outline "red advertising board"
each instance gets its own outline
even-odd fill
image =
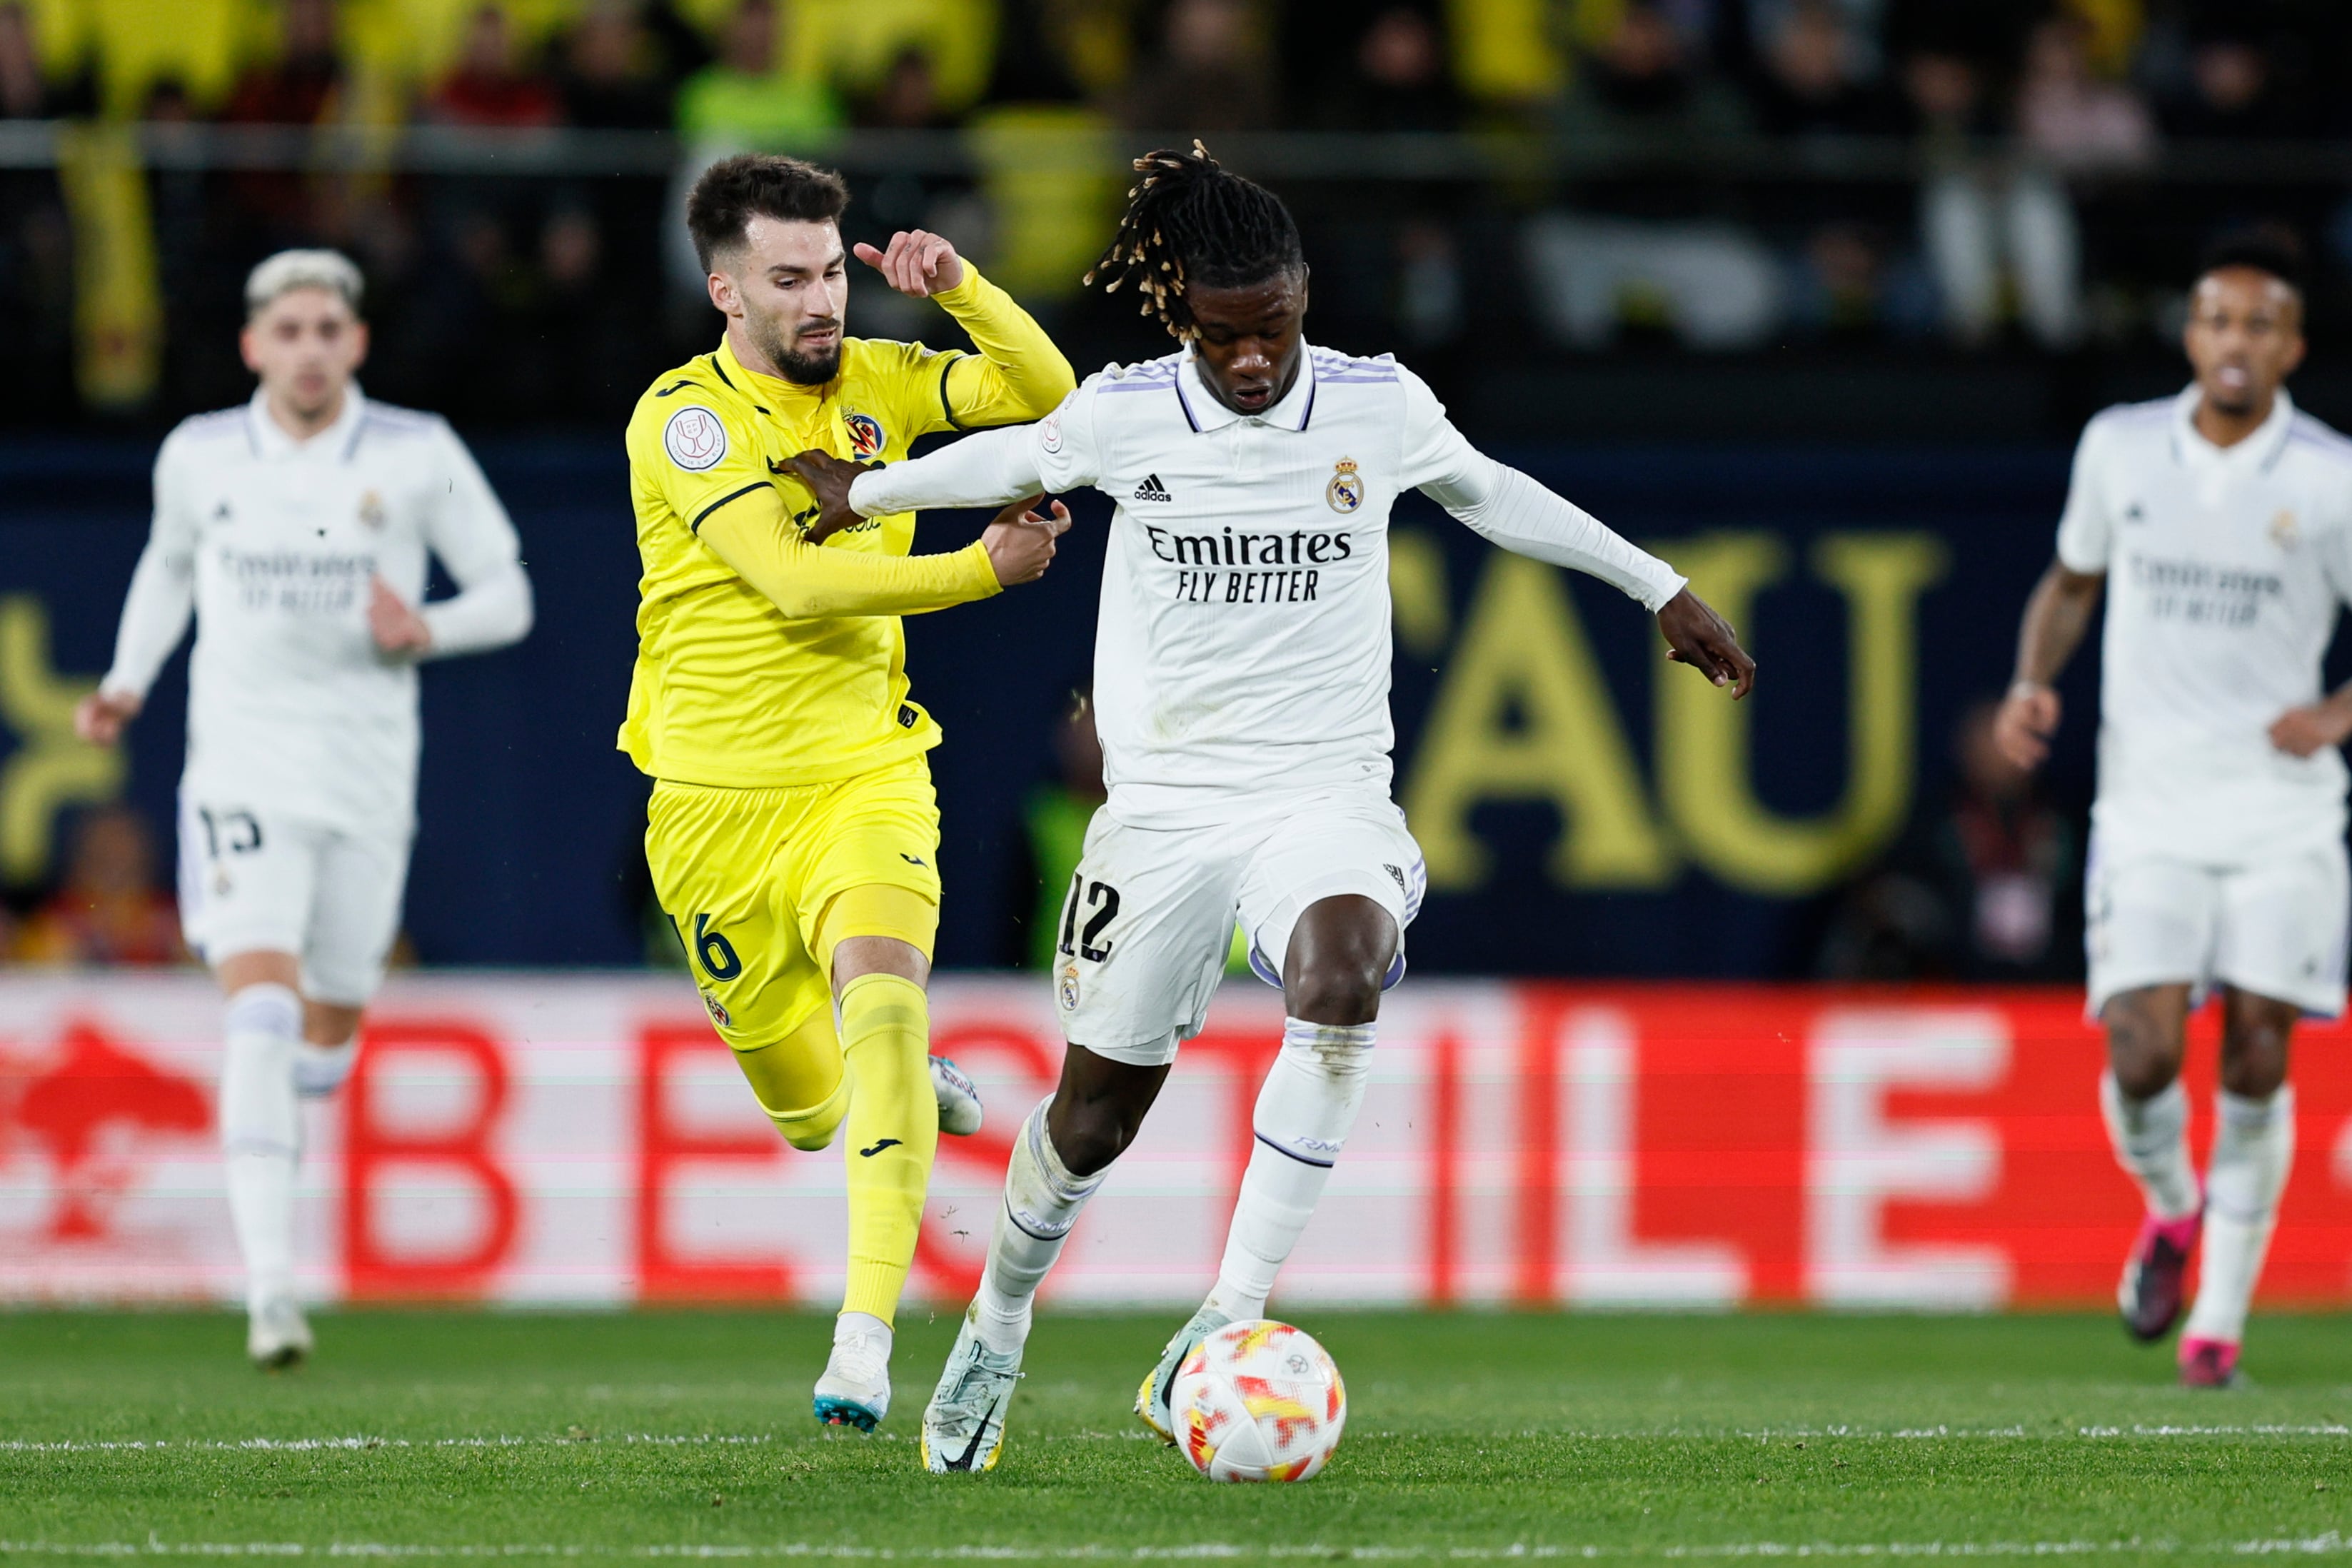
[[[2100,1303],[2109,1298],[2137,1203],[2108,1153],[2095,1100],[2102,1051],[2074,994],[1414,982],[1390,1000],[1365,1112],[1320,1212],[1282,1281],[1286,1298],[1333,1303],[1504,1303],[1712,1309],[1766,1302],[1940,1310]],[[373,1012],[352,1082],[310,1115],[299,1218],[307,1287],[321,1298],[583,1302],[696,1300],[831,1301],[841,1288],[841,1158],[790,1152],[761,1119],[683,981],[662,976],[403,976]],[[0,977],[0,1300],[232,1298],[237,1279],[210,1123],[219,1000],[198,976]],[[1087,1216],[1049,1289],[1065,1301],[1172,1303],[1198,1296],[1211,1277],[1248,1143],[1249,1103],[1280,1033],[1279,997],[1248,984],[1230,989],[1181,1061],[1150,1124]],[[982,1084],[991,1121],[976,1139],[944,1141],[917,1266],[919,1292],[958,1300],[973,1283],[1013,1128],[1051,1085],[1060,1052],[1049,995],[1031,978],[942,977],[934,987],[935,1041]],[[2297,1045],[2299,1151],[2263,1294],[2273,1303],[2352,1301],[2352,1074],[2336,1026],[2312,1024]],[[2200,1150],[2209,1131],[2214,1039],[2202,1017],[2191,1057]]]

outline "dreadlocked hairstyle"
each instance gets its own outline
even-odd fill
[[[1280,199],[1244,177],[1224,171],[1196,138],[1189,153],[1163,148],[1134,160],[1133,168],[1144,177],[1128,194],[1129,201],[1109,247],[1081,281],[1091,286],[1101,277],[1107,293],[1132,282],[1140,296],[1140,314],[1155,314],[1172,335],[1183,340],[1193,334],[1193,319],[1185,297],[1189,287],[1227,288],[1260,283],[1304,266],[1298,230]]]

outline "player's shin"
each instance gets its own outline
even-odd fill
[[[219,1095],[220,1127],[233,1227],[247,1268],[248,1310],[257,1312],[277,1299],[290,1298],[293,1287],[293,1194],[300,1128],[296,1068],[302,1010],[298,994],[281,984],[256,984],[240,988],[229,996],[226,1014],[225,1057]]]
[[[1284,1042],[1256,1100],[1253,1120],[1255,1140],[1243,1181],[1216,1285],[1206,1305],[1235,1321],[1262,1317],[1275,1279],[1311,1216],[1357,1116],[1369,1078],[1377,1025],[1329,1026],[1290,1017],[1286,1023]]]
[[[849,1272],[843,1310],[891,1322],[912,1261],[938,1136],[938,1110],[928,1070],[929,1023],[927,1000],[921,987],[898,974],[862,974],[845,984],[840,994],[841,1035],[851,1091],[845,1151],[849,1215]]]
[[[2295,1140],[2294,1090],[2287,1085],[2264,1100],[2241,1097],[2223,1090],[2217,1093],[2217,1126],[2206,1184],[2206,1214],[2202,1270],[2198,1294],[2183,1331],[2184,1350],[2192,1341],[2217,1341],[2233,1346],[2239,1342],[2273,1231],[2277,1206],[2293,1160]]]
[[[1081,1178],[1070,1172],[1055,1149],[1046,1125],[1051,1097],[1036,1105],[1017,1134],[1008,1168],[1003,1203],[997,1215],[981,1287],[975,1300],[975,1328],[982,1344],[991,1351],[1008,1353],[1021,1348],[1029,1331],[1034,1292],[1059,1256],[1079,1213],[1106,1178],[1108,1168]]]
[[[2189,1100],[2178,1078],[2155,1096],[2141,1100],[2125,1094],[2112,1071],[2101,1076],[2100,1104],[2117,1162],[2139,1187],[2149,1213],[2163,1222],[2179,1220],[2198,1212],[2200,1196],[2188,1142]]]

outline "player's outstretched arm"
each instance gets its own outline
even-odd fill
[[[1668,659],[1692,666],[1718,687],[1730,687],[1735,700],[1742,700],[1753,689],[1757,663],[1738,642],[1736,631],[1724,618],[1685,586],[1658,610],[1656,618],[1662,634],[1669,645]]]
[[[816,498],[820,513],[808,526],[807,537],[814,542],[868,517],[940,507],[1000,505],[1039,494],[1047,488],[1035,459],[1034,436],[1030,426],[976,433],[919,458],[877,468],[856,464],[819,450],[806,451],[789,460],[788,467]]]
[[[2104,591],[2105,573],[2079,573],[2054,560],[2030,595],[2021,621],[2012,682],[1995,718],[1994,737],[1997,747],[2015,766],[2035,768],[2047,757],[2050,741],[2061,721],[2061,703],[2053,684],[2082,641]]]
[[[1007,585],[1036,580],[1054,556],[1054,542],[1068,524],[1067,511],[1057,505],[1052,517],[1034,517],[1024,501],[1004,510],[978,541],[958,552],[902,557],[822,548],[801,535],[781,516],[781,509],[738,507],[712,514],[698,531],[699,539],[743,579],[793,618],[920,614],[992,595]]]
[[[980,353],[955,361],[941,371],[942,423],[932,427],[996,426],[1038,419],[1052,410],[1076,384],[1070,363],[1038,323],[1004,291],[987,280],[942,237],[919,230],[896,233],[886,250],[860,242],[854,254],[879,272],[894,289],[910,298],[936,300],[962,326]]]
[[[112,664],[96,691],[78,703],[73,720],[77,734],[89,744],[113,745],[143,707],[144,696],[185,633],[194,612],[194,573],[192,534],[173,525],[171,510],[163,502],[166,462],[158,462],[159,508],[153,533],[137,563],[122,611]]]

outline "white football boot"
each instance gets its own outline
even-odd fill
[[[929,1059],[929,1072],[938,1108],[940,1131],[955,1136],[969,1136],[981,1130],[984,1110],[975,1084],[950,1059],[933,1055]]]
[[[1000,1352],[989,1350],[977,1336],[975,1306],[967,1311],[939,1384],[922,1418],[921,1448],[925,1467],[933,1473],[983,1472],[994,1468],[1001,1455],[1009,1405],[1021,1373],[1022,1352]]]
[[[824,1372],[814,1387],[814,1413],[817,1420],[830,1426],[849,1426],[869,1433],[887,1415],[891,1397],[888,1366],[893,1337],[889,1329],[862,1313],[845,1315],[837,1320],[834,1344]]]
[[[301,1363],[313,1350],[314,1339],[300,1307],[292,1295],[271,1296],[248,1312],[247,1357],[259,1370],[269,1371],[290,1368]]]
[[[1137,1415],[1150,1430],[1171,1445],[1176,1442],[1168,1398],[1182,1362],[1203,1339],[1234,1321],[1229,1315],[1204,1304],[1168,1343],[1158,1363],[1141,1383],[1135,1407]]]

